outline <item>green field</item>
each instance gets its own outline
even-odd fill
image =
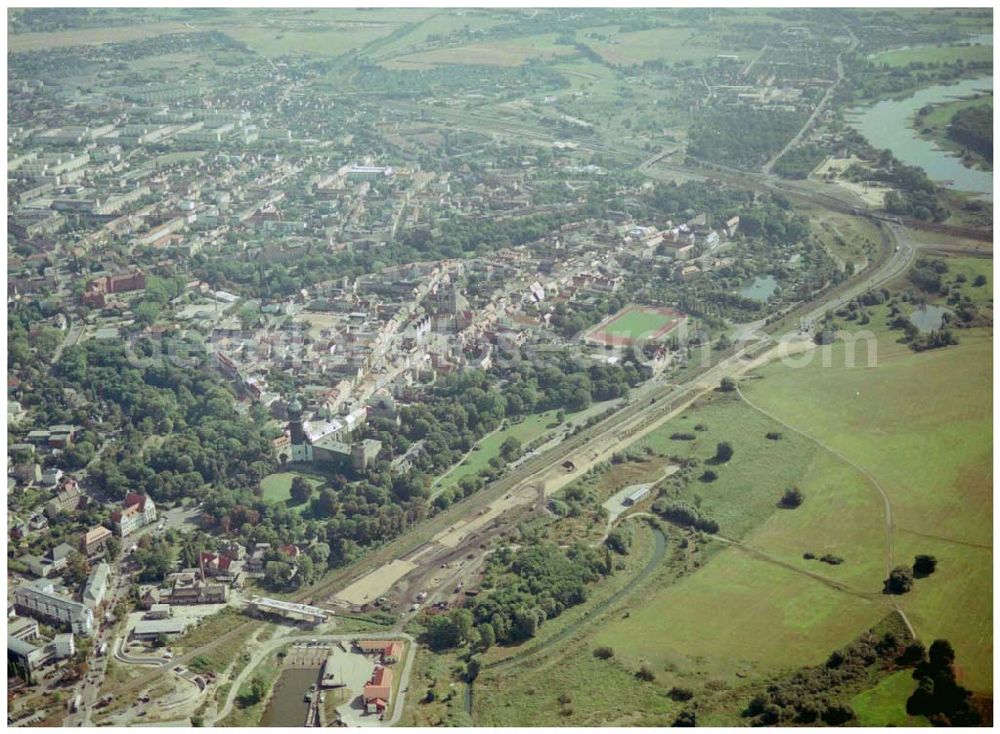
[[[901,598],[881,594],[889,554],[882,498],[865,474],[808,438],[776,423],[733,395],[715,393],[632,446],[702,462],[678,495],[720,523],[719,537],[740,541],[741,546],[716,539],[702,552],[698,570],[675,580],[660,576],[647,595],[632,595],[624,613],[602,618],[561,655],[545,664],[520,665],[486,677],[484,695],[476,697],[476,721],[484,724],[591,723],[669,725],[678,706],[653,692],[682,684],[697,691],[699,724],[730,724],[745,701],[737,689],[822,661],[834,650],[880,622],[898,600],[923,641],[947,637],[957,649],[960,682],[973,690],[990,693],[992,669],[991,331],[959,330],[960,346],[917,354],[898,342],[899,334],[883,327],[888,309],[877,307],[868,328],[877,333],[878,367],[867,369],[864,350],[859,350],[857,367],[846,367],[843,345],[833,347],[830,367],[818,358],[801,369],[775,362],[741,381],[748,399],[836,449],[873,474],[891,499],[895,564],[910,563],[918,552],[936,555],[939,570]],[[905,701],[915,686],[908,669],[849,699],[863,725],[926,725],[926,720],[905,715]],[[959,287],[983,305],[991,298],[991,282],[974,293],[973,276],[990,272],[991,260],[949,257],[948,284],[961,272],[969,281]],[[712,467],[720,476],[708,484],[697,479],[721,439],[732,441],[735,456],[725,465]],[[806,499],[796,510],[778,510],[774,504],[783,487],[795,484]],[[645,662],[658,674],[654,687],[636,681],[633,672]],[[801,557],[804,551],[842,556],[843,565],[830,565]],[[589,653],[599,644],[614,648],[614,660],[602,664]],[[672,432],[694,432],[695,441],[671,440]],[[772,429],[784,434],[778,442],[763,438]],[[599,716],[606,711],[621,712],[613,721]],[[565,690],[571,703],[555,700]],[[627,463],[608,470],[622,473]]]
[[[511,425],[507,428],[493,432],[482,439],[463,461],[438,478],[431,489],[434,496],[442,491],[456,486],[463,478],[477,475],[482,470],[488,467],[489,460],[499,455],[501,445],[508,437],[512,436],[520,440],[523,447],[543,434],[555,420],[556,410],[529,416],[519,423]]]
[[[271,474],[261,480],[262,499],[269,504],[284,503],[290,507],[296,507],[301,510],[308,506],[308,502],[300,505],[290,505],[291,497],[290,492],[293,479],[300,476],[313,485],[314,490],[323,484],[325,480],[317,475],[296,471],[288,471]]]
[[[614,27],[588,29],[580,34],[580,40],[588,45],[607,62],[614,65],[629,65],[657,59],[672,63],[704,60],[723,54],[748,58],[753,54],[745,51],[735,52],[709,40],[692,28],[685,27],[673,28],[668,27],[621,33]],[[606,41],[587,37],[586,32],[593,32],[605,37]]]
[[[223,29],[226,34],[248,46],[256,52],[267,57],[274,57],[286,55],[322,55],[335,56],[361,47],[388,34],[392,30],[391,26],[363,26],[340,30],[309,31],[284,29],[280,27],[241,25]]]
[[[992,663],[991,629],[992,529],[991,395],[992,339],[987,330],[962,330],[960,346],[918,354],[895,342],[897,333],[879,332],[877,369],[842,367],[843,348],[834,348],[834,367],[824,369],[819,362],[798,371],[774,364],[761,371],[764,379],[748,383],[744,389],[750,398],[847,455],[877,478],[891,499],[895,528],[895,562],[911,562],[916,553],[932,553],[939,558],[939,570],[900,600],[921,638],[947,637],[956,648],[967,686],[977,690],[990,690]]]
[[[448,65],[458,65],[481,64],[501,66],[518,66],[530,59],[547,59],[572,53],[576,50],[569,46],[560,46],[555,44],[557,34],[546,34],[499,41],[490,41],[481,43],[437,49],[395,57],[383,64],[386,68],[412,69]]]
[[[914,62],[927,63],[954,63],[960,60],[965,63],[976,62],[991,62],[993,57],[992,46],[978,45],[941,45],[937,46],[920,46],[898,49],[884,52],[871,57],[872,62],[878,64],[886,64],[891,67],[904,67]]]
[[[872,727],[903,726],[930,726],[926,718],[910,716],[905,712],[905,703],[916,687],[910,669],[895,672],[883,679],[877,686],[854,697],[850,703],[858,716],[858,725]]]

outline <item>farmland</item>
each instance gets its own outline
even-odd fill
[[[676,63],[709,59],[721,54],[735,55],[745,59],[753,56],[753,52],[734,52],[726,48],[724,44],[713,43],[693,28],[681,27],[677,28],[663,28],[623,33],[604,28],[592,29],[590,34],[584,34],[583,40],[608,63],[614,65],[640,64],[645,61],[660,60],[670,63]]]
[[[912,63],[953,63],[960,60],[965,63],[978,62],[991,62],[993,57],[992,46],[980,45],[938,45],[896,49],[878,54],[871,59],[874,63],[887,65],[891,67],[905,67]]]
[[[500,66],[519,66],[531,59],[550,59],[573,52],[573,48],[555,45],[555,33],[503,41],[487,42],[450,48],[442,48],[414,54],[398,56],[384,63],[384,67],[398,69],[425,68],[446,65],[482,64]]]

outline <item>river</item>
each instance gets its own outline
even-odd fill
[[[911,118],[922,106],[938,104],[980,92],[992,93],[993,85],[992,75],[978,78],[962,80],[954,84],[927,87],[904,99],[884,100],[869,107],[850,110],[846,117],[847,121],[864,136],[877,149],[890,149],[895,157],[905,164],[922,167],[933,181],[956,190],[977,193],[992,197],[993,185],[993,172],[970,169],[963,165],[960,158],[935,146],[931,141],[921,138],[916,130],[911,127]]]

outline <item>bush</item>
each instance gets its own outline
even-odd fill
[[[778,503],[780,507],[787,509],[794,509],[800,506],[804,500],[804,497],[800,490],[793,488],[786,489],[781,499]]]
[[[612,648],[608,646],[600,646],[595,648],[593,652],[594,657],[602,660],[606,660],[610,659],[614,656],[614,652]]]
[[[716,472],[712,470],[707,470],[700,476],[700,481],[707,483],[713,482],[717,480],[718,476]]]
[[[668,695],[672,700],[680,702],[687,701],[694,697],[694,692],[688,688],[675,686],[668,691]]]
[[[676,432],[671,434],[670,439],[680,441],[682,440],[687,441],[694,440],[696,437],[694,433],[688,432]]]
[[[766,439],[774,441],[780,440],[783,438],[783,434],[779,432],[772,432],[774,431],[766,433]]]
[[[650,682],[654,681],[656,678],[655,674],[651,667],[647,664],[643,663],[635,674],[635,677],[643,681]]]
[[[737,386],[736,382],[733,378],[729,377],[723,377],[720,383],[720,390],[724,392],[730,392],[735,390]]]

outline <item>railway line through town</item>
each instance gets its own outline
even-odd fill
[[[656,380],[633,390],[630,401],[617,412],[524,463],[483,490],[465,498],[433,517],[417,523],[402,536],[377,549],[355,564],[330,574],[318,583],[293,595],[292,600],[300,602],[326,598],[381,565],[416,553],[433,541],[434,536],[463,519],[472,517],[514,490],[553,472],[588,445],[614,445],[660,422],[670,413],[693,402],[718,384],[721,377],[762,364],[760,354],[776,343],[774,335],[762,333],[759,340],[739,349],[731,349],[718,364],[688,370],[685,384],[669,384]],[[890,246],[888,255],[840,287],[825,292],[809,303],[800,304],[793,312],[806,310],[815,315],[837,307],[863,293],[900,277],[913,260],[914,249],[903,227],[891,220],[886,230]],[[182,664],[223,644],[240,644],[257,621],[248,618],[217,638],[178,657],[172,664]],[[789,197],[854,216],[879,217],[871,212],[861,211],[834,197],[788,188]],[[114,692],[122,694],[148,686],[166,666],[145,670]],[[761,183],[758,178],[740,171],[739,186],[749,182]],[[683,167],[684,175],[713,178],[717,176]],[[563,483],[572,480],[579,472],[563,472],[560,478]],[[781,319],[762,331],[775,331],[787,321]],[[785,192],[787,187],[766,181],[767,185]],[[674,167],[659,160],[654,166]],[[490,528],[482,528],[483,537],[491,534]],[[436,554],[428,554],[427,563],[436,558]],[[617,153],[602,145],[606,152]]]

